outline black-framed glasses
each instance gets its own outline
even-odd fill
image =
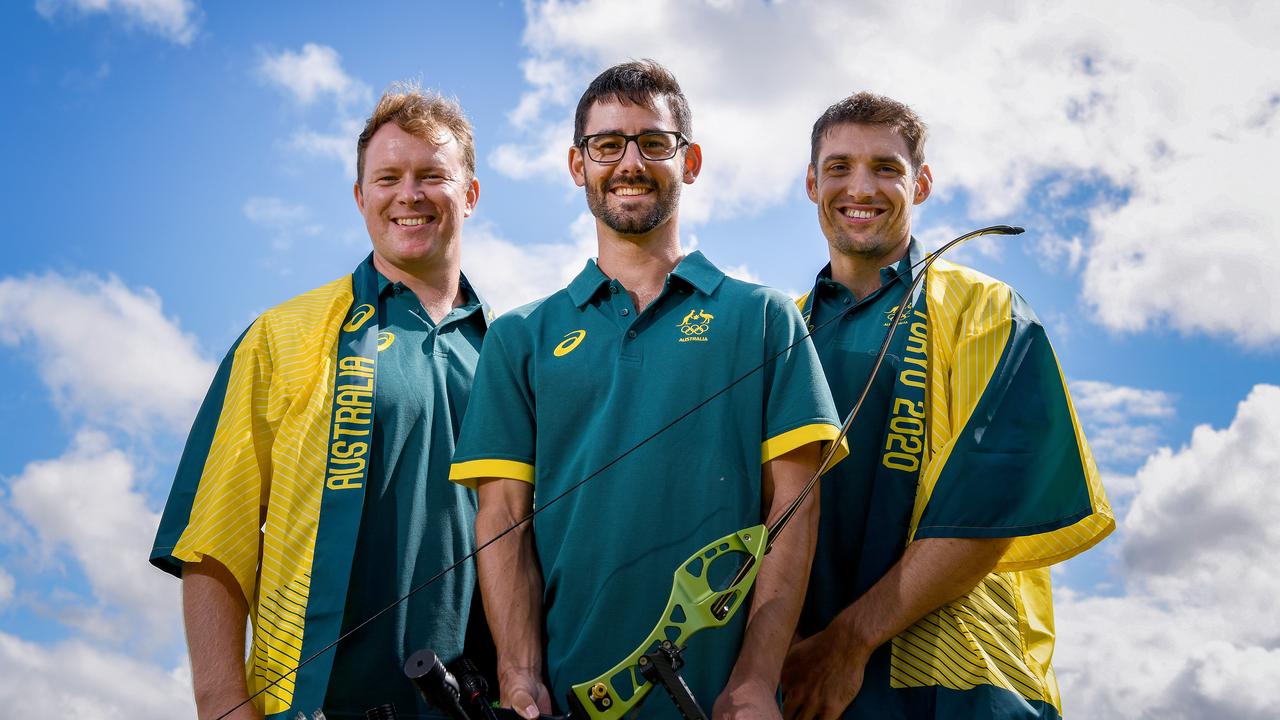
[[[642,157],[651,161],[663,161],[672,158],[682,146],[690,143],[679,131],[659,131],[632,135],[613,133],[602,133],[584,136],[580,142],[588,157],[595,162],[603,164],[615,163],[621,160],[625,153],[627,144],[634,141]]]

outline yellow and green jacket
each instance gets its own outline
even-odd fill
[[[1055,637],[1048,567],[1088,549],[1114,530],[1115,521],[1053,350],[1032,310],[1009,286],[962,266],[940,260],[933,264],[896,333],[872,396],[884,410],[870,422],[859,421],[850,433],[851,454],[866,450],[860,462],[852,456],[824,477],[819,544],[800,632],[818,632],[897,563],[909,542],[925,538],[1014,538],[999,565],[973,591],[926,616],[874,653],[860,694],[844,718],[898,717],[1057,718],[1062,705],[1051,665]],[[848,413],[853,390],[861,388],[884,330],[866,348],[849,340],[857,322],[879,326],[901,302],[920,252],[913,240],[911,254],[897,266],[902,279],[856,303],[834,302],[828,273],[799,301],[841,413]],[[834,316],[862,312],[845,322]]]
[[[238,339],[220,366],[190,433],[149,559],[158,567],[180,577],[184,563],[214,558],[235,576],[250,611],[254,634],[246,668],[249,693],[266,716],[301,708],[308,712],[321,706],[334,653],[325,653],[295,675],[291,672],[302,660],[337,639],[342,620],[372,436],[378,327],[376,272],[367,260],[352,274],[265,311]]]

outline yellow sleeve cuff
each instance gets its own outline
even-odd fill
[[[810,443],[819,442],[825,444],[835,439],[839,434],[840,428],[827,422],[803,426],[766,439],[762,444],[762,464]],[[840,444],[824,472],[835,465],[849,454],[847,442],[842,438]]]
[[[534,484],[534,465],[517,461],[494,459],[482,459],[452,464],[450,469],[449,480],[467,487],[474,488],[478,479],[485,478],[504,478],[513,479]]]

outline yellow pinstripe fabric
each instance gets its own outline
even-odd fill
[[[251,695],[282,676],[300,662],[305,612],[323,488],[332,401],[333,366],[340,327],[352,301],[349,276],[293,299],[264,313],[250,328],[237,349],[226,396],[187,525],[171,555],[185,562],[197,562],[207,555],[216,559],[234,574],[250,606],[254,632],[246,672]],[[259,697],[257,703],[266,715],[288,709],[293,695],[293,677],[288,677]]]
[[[1059,691],[1050,666],[1054,635],[1048,566],[1083,551],[1107,536],[1115,521],[1074,409],[1067,398],[1092,502],[1093,514],[1068,527],[1042,534],[1016,538],[995,571],[969,593],[929,615],[892,640],[891,682],[895,687],[940,686],[964,691],[983,683],[1006,688],[1028,699],[1049,702],[1060,709]],[[997,367],[1011,329],[1012,291],[1005,285],[974,271],[940,260],[933,265],[927,282],[929,325],[929,387],[926,398],[929,428],[909,536],[913,538],[923,512],[960,431],[966,425]]]

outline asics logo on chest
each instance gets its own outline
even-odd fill
[[[562,357],[572,352],[583,340],[587,334],[585,329],[577,329],[566,334],[561,342],[554,347],[553,354],[556,357]]]

